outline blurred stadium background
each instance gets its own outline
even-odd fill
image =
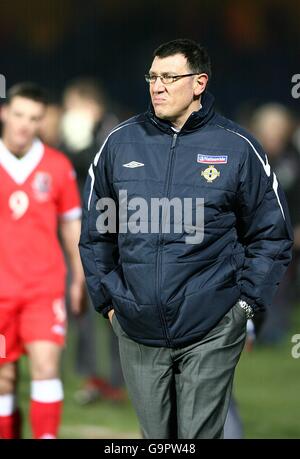
[[[21,81],[34,81],[49,89],[53,103],[60,104],[62,94],[69,82],[78,77],[93,77],[100,80],[108,96],[107,109],[121,121],[147,107],[149,99],[143,76],[149,65],[153,49],[162,42],[181,37],[189,37],[207,46],[213,62],[213,76],[210,89],[215,96],[220,111],[249,128],[257,128],[257,110],[265,103],[280,103],[288,112],[290,119],[282,141],[281,175],[287,186],[293,208],[294,224],[299,226],[299,196],[300,171],[292,166],[296,174],[292,188],[288,189],[290,177],[291,151],[300,157],[300,99],[292,97],[292,76],[300,73],[300,4],[298,0],[188,0],[184,2],[175,0],[145,2],[138,0],[90,0],[86,3],[79,0],[0,0],[0,74],[5,75],[7,87]],[[300,333],[299,260],[298,256],[300,247],[298,230],[298,244],[293,271],[279,301],[279,322],[283,307],[286,322],[280,335],[269,335],[257,345],[252,353],[245,353],[238,367],[235,383],[235,391],[244,425],[246,438],[300,438],[299,388],[300,360],[292,357],[292,336]],[[75,369],[77,330],[73,320],[70,324],[68,343],[62,365],[66,396],[61,438],[138,438],[140,434],[135,415],[129,401],[114,402],[99,398],[92,403],[82,406],[75,402],[74,395],[83,383]],[[97,363],[104,377],[109,377],[111,363],[110,359],[108,329],[103,320],[95,315],[96,329]],[[28,407],[28,370],[23,359],[20,393],[24,409]],[[25,431],[26,437],[31,437],[28,426]],[[278,165],[275,148],[274,164]]]

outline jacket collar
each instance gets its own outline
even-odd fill
[[[201,99],[201,104],[202,106],[199,111],[193,112],[189,117],[184,125],[180,131],[181,134],[192,132],[198,129],[207,124],[209,120],[213,117],[215,113],[214,108],[214,97],[209,91],[205,91]],[[150,119],[152,123],[162,130],[169,133],[173,133],[172,128],[172,124],[170,121],[161,119],[156,116],[154,110],[152,103],[150,103],[149,108],[146,114]]]

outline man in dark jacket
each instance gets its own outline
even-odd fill
[[[85,205],[80,246],[82,260],[90,293],[96,310],[109,318],[118,337],[124,377],[145,438],[221,438],[230,396],[234,371],[244,344],[247,319],[270,305],[278,284],[291,258],[292,234],[286,202],[275,175],[271,170],[266,156],[257,141],[239,126],[214,112],[214,97],[205,89],[211,73],[209,56],[202,47],[190,40],[180,39],[161,45],[154,53],[154,59],[145,80],[149,83],[152,104],[148,111],[121,124],[110,133],[91,165],[85,191]]]

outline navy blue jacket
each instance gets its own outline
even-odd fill
[[[271,303],[277,287],[291,259],[292,233],[288,211],[284,195],[261,147],[251,135],[233,122],[215,113],[213,96],[207,91],[202,98],[202,109],[192,114],[177,135],[169,122],[158,119],[152,109],[121,124],[110,133],[90,168],[86,186],[81,238],[79,246],[89,291],[96,310],[106,315],[112,305],[122,328],[134,341],[153,346],[180,347],[200,339],[215,326],[239,298],[244,299],[256,309],[264,309]],[[99,206],[99,199],[110,198],[114,200],[118,217],[120,190],[126,190],[128,218],[138,211],[132,198],[143,197],[151,210],[151,198],[181,199],[192,198],[192,210],[201,212],[201,201],[195,198],[204,198],[204,234],[200,243],[186,243],[186,237],[191,235],[191,225],[182,226],[182,232],[164,232],[162,218],[166,218],[166,208],[154,217],[151,211],[143,222],[143,231],[121,233],[116,222],[116,232],[99,232],[99,216],[109,208]],[[156,218],[159,232],[151,232],[150,221]],[[169,220],[172,228],[174,217],[171,211]]]

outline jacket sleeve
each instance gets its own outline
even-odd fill
[[[246,158],[240,169],[236,214],[239,240],[243,244],[245,252],[245,260],[240,279],[241,297],[256,310],[265,310],[267,306],[271,304],[279,284],[291,259],[291,252],[293,241],[292,230],[288,208],[284,194],[278,182],[275,174],[271,169],[266,155],[258,144],[248,143]]]
[[[112,169],[109,163],[109,148],[106,142],[96,156],[90,167],[84,190],[83,211],[81,233],[79,245],[80,254],[85,274],[88,290],[92,300],[95,309],[106,317],[108,312],[112,307],[111,298],[101,284],[102,279],[117,266],[119,257],[116,231],[102,232],[99,224],[102,212],[109,210],[109,215],[116,224],[116,215],[112,213],[113,205],[116,201],[112,187],[111,173]],[[99,204],[101,202],[110,201],[111,206],[107,207]]]

